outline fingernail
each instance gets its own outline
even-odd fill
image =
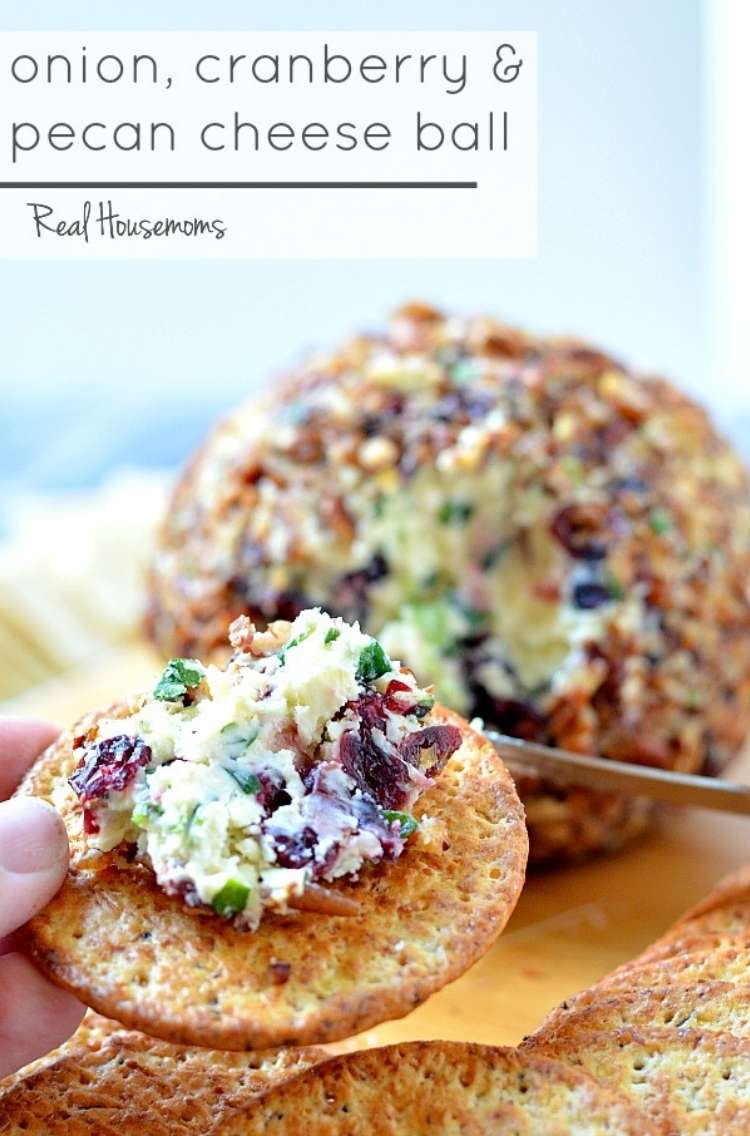
[[[67,852],[67,838],[62,820],[57,812],[44,801],[29,797],[18,797],[0,804],[0,867],[11,873],[24,874],[43,872],[57,866],[65,857]]]

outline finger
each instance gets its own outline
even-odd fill
[[[56,739],[60,731],[56,727],[41,721],[16,717],[0,716],[0,801],[10,796],[28,767],[39,754]]]
[[[60,1045],[75,1031],[82,1019],[85,1009],[72,995],[55,986],[36,970],[28,959],[16,952],[0,957],[0,1078],[4,1077]]]
[[[61,885],[66,874],[68,861],[68,841],[64,825],[58,813],[47,803],[34,797],[21,797],[0,803],[0,938],[20,927],[50,901]]]

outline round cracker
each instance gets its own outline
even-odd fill
[[[659,1132],[673,1136],[743,1136],[750,1130],[750,1041],[724,1033],[712,1033],[707,1031],[627,1028],[606,1032],[572,1020],[567,1029],[561,1029],[551,1038],[531,1039],[530,1051],[565,1062],[582,1069],[606,1087],[643,1108]]]
[[[721,984],[742,987],[750,983],[750,938],[745,935],[718,940],[713,937],[698,938],[692,944],[692,948],[652,959],[648,956],[619,968],[596,984],[567,999],[547,1015],[533,1037],[548,1033],[586,1007],[634,990],[663,992],[674,987],[689,991],[711,984]]]
[[[131,1031],[90,1011],[73,1037],[61,1047],[0,1084],[0,1135],[22,1131],[29,1136],[142,1136],[209,1136],[246,1107],[249,1100],[328,1057],[324,1051],[307,1048],[264,1051],[248,1054],[225,1053],[194,1047],[175,1046]]]
[[[349,1054],[333,1059],[268,1092],[242,1117],[234,1117],[219,1129],[220,1136],[358,1136],[434,1136],[438,1133],[493,1134],[569,1136],[585,1131],[589,1136],[655,1136],[657,1131],[640,1111],[577,1071],[548,1059],[519,1051],[455,1042],[414,1042]]]
[[[672,986],[665,982],[660,986],[646,985],[611,989],[606,985],[591,992],[591,997],[574,1003],[568,1010],[559,1010],[548,1017],[538,1031],[523,1044],[537,1047],[555,1042],[559,1037],[569,1035],[574,1028],[577,1033],[600,1031],[608,1036],[621,1029],[690,1030],[715,1033],[725,1033],[750,1040],[750,984],[738,982],[710,980]]]
[[[433,718],[459,726],[464,742],[415,808],[415,816],[431,815],[444,825],[444,850],[440,855],[409,846],[397,861],[363,871],[359,881],[336,884],[336,890],[356,900],[361,911],[356,916],[334,917],[311,913],[266,914],[256,932],[243,932],[211,915],[205,915],[164,894],[147,868],[110,855],[102,871],[86,865],[80,804],[66,781],[76,765],[71,733],[63,736],[32,768],[19,790],[49,799],[63,814],[71,844],[71,869],[59,894],[25,929],[25,944],[42,971],[100,1013],[164,1040],[236,1050],[332,1041],[406,1014],[480,958],[502,931],[523,885],[528,846],[523,810],[511,779],[492,746],[454,713],[439,707]],[[126,716],[130,705],[123,703],[105,713]],[[288,979],[280,985],[278,962],[288,965]]]
[[[631,962],[624,964],[613,973],[612,978],[625,977],[641,967],[659,963],[666,963],[672,959],[678,959],[683,956],[722,950],[728,947],[743,949],[746,953],[750,948],[750,929],[746,924],[732,921],[728,921],[722,925],[711,926],[700,924],[679,926],[680,933],[660,939],[641,955]]]

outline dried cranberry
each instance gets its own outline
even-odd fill
[[[69,782],[71,786],[81,800],[86,801],[102,797],[111,792],[123,791],[131,784],[140,768],[145,766],[152,760],[152,751],[140,737],[122,735],[106,739],[91,747],[80,762]]]
[[[300,591],[295,589],[288,589],[278,593],[266,601],[263,608],[265,614],[270,618],[277,620],[286,620],[291,622],[305,609],[312,606],[308,597]]]
[[[341,851],[341,844],[337,842],[333,842],[328,848],[323,858],[314,864],[312,874],[314,879],[320,878],[330,871],[334,866],[338,858]]]
[[[397,809],[404,804],[408,797],[411,784],[411,777],[408,765],[396,754],[388,754],[375,741],[371,728],[365,719],[360,719],[359,731],[350,730],[342,736],[340,746],[340,760],[345,772],[352,778],[363,793],[369,792],[383,809]]]
[[[586,560],[600,560],[606,557],[608,550],[607,513],[597,506],[579,505],[574,504],[559,510],[550,524],[550,530],[552,534],[574,558]]]
[[[544,719],[530,703],[518,699],[497,697],[490,694],[485,688],[475,684],[471,687],[474,698],[472,714],[483,718],[489,725],[508,735],[529,740],[538,740],[544,736]]]
[[[267,812],[272,813],[278,808],[291,802],[291,797],[285,787],[285,782],[281,774],[274,770],[265,770],[256,774],[262,788],[256,795],[256,800]]]
[[[298,833],[294,835],[270,832],[274,840],[277,862],[282,868],[299,869],[310,863],[313,858],[314,851],[317,841],[317,835],[311,827],[305,827]]]
[[[402,715],[414,714],[418,708],[416,702],[403,699],[397,696],[404,693],[413,694],[412,689],[405,683],[397,679],[393,679],[389,683],[385,694],[384,705],[390,712]],[[429,708],[425,706],[425,712]]]
[[[584,582],[576,585],[573,591],[573,605],[577,608],[583,610],[592,610],[610,602],[612,598],[610,591],[605,585],[595,582]]]
[[[348,707],[354,710],[358,717],[368,730],[379,729],[385,732],[387,725],[385,698],[381,693],[373,690],[367,690],[355,701],[349,703]]]
[[[364,793],[370,793],[383,809],[397,809],[407,801],[412,785],[412,780],[409,765],[418,766],[418,750],[436,745],[438,760],[433,768],[436,773],[460,743],[460,732],[454,727],[429,727],[406,739],[400,754],[386,752],[374,737],[375,729],[385,733],[387,728],[386,710],[395,708],[388,705],[389,691],[393,703],[396,691],[391,689],[394,683],[401,689],[405,685],[393,679],[385,696],[376,691],[366,691],[359,699],[348,704],[348,709],[353,710],[359,719],[358,729],[349,731],[342,736],[340,748],[340,760],[345,771]],[[399,706],[397,712],[404,712]]]
[[[83,812],[83,826],[84,832],[88,835],[96,834],[100,831],[100,827],[91,810],[84,805]]]
[[[544,719],[529,703],[519,700],[493,698],[493,718],[501,732],[531,740],[538,737],[543,733]]]
[[[366,566],[344,575],[338,581],[334,595],[336,611],[349,619],[365,620],[367,613],[370,585],[385,577],[389,570],[387,562],[381,553],[376,553]]]
[[[463,661],[467,684],[472,696],[471,716],[481,717],[489,725],[507,734],[529,740],[541,740],[544,735],[544,719],[531,703],[512,697],[497,697],[488,691],[481,679],[482,667],[486,663],[494,660],[483,635],[471,644],[472,649],[465,653]],[[517,688],[521,685],[519,675],[509,659],[498,659],[512,686]]]
[[[461,745],[461,734],[459,729],[452,725],[433,725],[407,736],[401,744],[400,753],[406,761],[415,766],[420,764],[420,751],[429,748],[434,749],[435,761],[428,768],[422,771],[428,776],[434,776],[443,768],[448,759]]]
[[[247,602],[248,598],[248,580],[240,575],[235,574],[227,579],[227,589],[234,595],[239,597],[243,600]]]
[[[244,613],[260,625],[263,621],[281,619],[292,622],[302,610],[314,606],[310,598],[298,589],[292,588],[281,591],[268,586],[261,586],[257,578],[253,577],[253,559],[254,554],[251,549],[248,554],[251,558],[247,569],[248,575],[234,575],[228,581],[228,587],[232,593],[240,599],[244,606]],[[233,608],[234,615],[242,614],[237,609]]]

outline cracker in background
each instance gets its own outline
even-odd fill
[[[646,985],[630,990],[611,991],[605,985],[588,1001],[577,1003],[567,1011],[560,1010],[549,1016],[540,1028],[524,1045],[529,1048],[556,1046],[561,1039],[574,1033],[600,1033],[610,1036],[623,1029],[640,1031],[654,1029],[662,1031],[693,1031],[730,1034],[737,1038],[750,1039],[750,984],[715,980],[686,985],[654,987]]]
[[[656,1028],[606,1030],[597,1026],[593,1030],[574,1017],[567,1028],[558,1029],[553,1038],[542,1035],[529,1041],[531,1052],[568,1063],[587,1072],[604,1086],[628,1099],[645,1112],[661,1133],[671,1136],[745,1136],[750,1130],[750,1042],[722,1033]]]
[[[657,1131],[642,1113],[580,1073],[551,1060],[514,1050],[451,1042],[414,1042],[337,1057],[268,1092],[243,1116],[234,1116],[218,1129],[217,1136],[385,1136],[495,1136],[509,1132],[516,1136],[606,1136],[656,1136]]]
[[[703,944],[699,938],[693,942],[693,949],[680,951],[669,957],[650,961],[647,955],[643,960],[618,969],[595,985],[569,998],[546,1016],[533,1038],[553,1030],[559,1023],[585,1007],[619,995],[626,996],[635,991],[654,991],[662,995],[666,991],[679,988],[688,992],[688,997],[700,986],[713,983],[742,987],[750,984],[750,935],[717,941],[714,937],[707,937]]]
[[[232,1054],[199,1048],[179,1047],[151,1039],[90,1012],[75,1035],[64,1045],[0,1084],[0,1135],[24,1133],[28,1136],[210,1136],[258,1095],[274,1084],[294,1076],[326,1056],[322,1050],[304,1049]]]

